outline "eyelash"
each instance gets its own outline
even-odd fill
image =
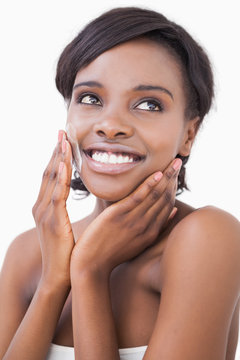
[[[147,102],[159,107],[160,110],[145,110],[141,109],[142,111],[155,112],[162,112],[164,109],[164,107],[162,103],[158,100],[151,98],[144,98],[146,99],[142,99],[137,105],[138,106],[145,102]],[[99,101],[102,102],[100,98],[99,100],[99,97],[91,93],[84,93],[77,97],[76,102],[76,103],[84,105],[92,105],[101,106],[98,104],[91,104],[83,103],[81,102],[84,97],[89,96],[93,97]]]

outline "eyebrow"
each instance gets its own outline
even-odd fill
[[[87,82],[82,82],[75,85],[74,84],[73,90],[78,87],[82,86],[97,87],[101,88],[104,86],[98,82],[94,81],[85,81]]]
[[[168,95],[174,100],[173,94],[167,89],[163,87],[155,85],[142,85],[142,84],[135,87],[132,89],[135,91],[145,91],[158,90],[167,94]],[[84,86],[94,87],[103,88],[103,86],[101,83],[94,81],[85,81],[87,82],[76,83],[78,84],[74,85],[73,90],[79,87]]]
[[[170,91],[163,87],[155,85],[140,85],[136,87],[132,90],[136,91],[151,90],[158,90],[167,94],[172,98],[173,101],[174,99],[173,95]]]

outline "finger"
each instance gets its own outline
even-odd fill
[[[155,187],[159,182],[163,175],[160,171],[150,175],[136,190],[125,198],[112,205],[112,207],[115,207],[118,212],[127,213],[131,211],[141,204],[143,203],[143,202],[149,194]]]
[[[67,170],[67,179],[71,178],[70,179],[71,182],[72,172],[72,151],[71,144],[66,139],[66,153],[64,157],[63,156],[63,161],[65,162]]]
[[[166,224],[166,222],[172,211],[174,207],[177,188],[178,180],[176,176],[174,182],[170,181],[167,186],[164,192],[157,202],[155,202],[144,215],[144,221],[151,226],[151,225],[156,223],[156,219],[158,218],[157,224],[159,224],[159,229],[164,224]]]
[[[169,204],[172,211],[172,209],[175,201],[174,201],[176,193],[176,184],[178,175],[180,170],[179,165],[183,164],[179,158],[180,163],[177,162],[178,166],[176,166],[176,161],[171,162],[170,164],[163,174],[161,181],[155,186],[143,202],[136,209],[134,215],[141,217],[147,214],[148,218],[150,214],[150,218],[155,215],[156,211],[158,211],[162,208],[169,208]]]
[[[160,174],[158,181],[154,180],[154,174],[148,178],[131,194],[126,198],[122,200],[122,209],[127,212],[131,211],[131,215],[134,217],[143,217],[156,202],[162,206],[166,203],[168,203],[172,196],[170,189],[171,189],[171,186],[175,186],[176,177],[179,171],[179,166],[183,162],[179,159],[180,163],[176,160],[172,161],[168,167],[162,175]]]
[[[45,192],[43,201],[45,206],[49,204],[51,201],[52,195],[58,180],[59,170],[59,166],[61,162],[64,162],[64,168],[66,172],[66,181],[71,181],[72,168],[71,163],[71,148],[69,143],[66,139],[65,133],[63,131],[63,134],[61,146],[61,150],[56,158],[52,171],[52,175],[49,177],[49,181]]]
[[[60,151],[61,139],[61,129],[58,134],[58,142],[54,150],[50,160],[48,164],[43,173],[42,180],[42,181],[39,192],[38,197],[36,201],[36,203],[40,203],[45,193],[47,185],[49,181],[50,174],[51,174],[54,163],[59,151]]]
[[[66,201],[68,197],[70,189],[70,184],[71,180],[68,175],[68,172],[66,164],[64,161],[59,162],[58,173],[57,179],[54,190],[52,193],[51,200],[52,205],[57,209],[61,208],[65,208],[66,204]]]
[[[175,200],[175,198],[178,185],[178,181],[176,178],[176,181],[173,192],[173,197],[169,203],[164,205],[160,206],[157,204],[151,209],[152,213],[151,216],[151,220],[148,219],[148,226],[145,230],[144,232],[148,238],[148,235],[146,234],[150,234],[150,239],[153,239],[153,241],[158,241],[159,237],[159,234],[163,233],[170,224],[172,219],[174,218],[178,210],[175,206],[174,208]],[[146,218],[142,221],[146,222]],[[149,213],[148,216],[150,215]]]
[[[169,165],[165,170],[163,173],[163,177],[160,184],[159,183],[159,188],[164,190],[168,188],[169,183],[175,184],[176,179],[179,174],[182,164],[182,160],[179,158],[175,158]]]

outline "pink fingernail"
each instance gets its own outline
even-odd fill
[[[182,163],[181,159],[177,158],[174,162],[173,165],[173,169],[176,170],[177,170],[181,167]]]
[[[161,179],[163,175],[162,172],[158,171],[160,172],[157,172],[154,176],[154,180],[156,181],[160,181],[160,179]]]
[[[172,219],[176,214],[178,210],[176,207],[174,207],[169,216],[169,219]]]
[[[62,153],[65,153],[66,149],[66,142],[64,137],[62,140]]]

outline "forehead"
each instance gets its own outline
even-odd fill
[[[180,97],[182,90],[182,77],[179,64],[168,50],[163,46],[147,39],[135,39],[116,46],[100,55],[87,66],[79,71],[74,82],[82,81],[97,80],[110,88],[117,85],[118,89],[122,89],[131,88],[141,83],[158,85],[167,87]]]

